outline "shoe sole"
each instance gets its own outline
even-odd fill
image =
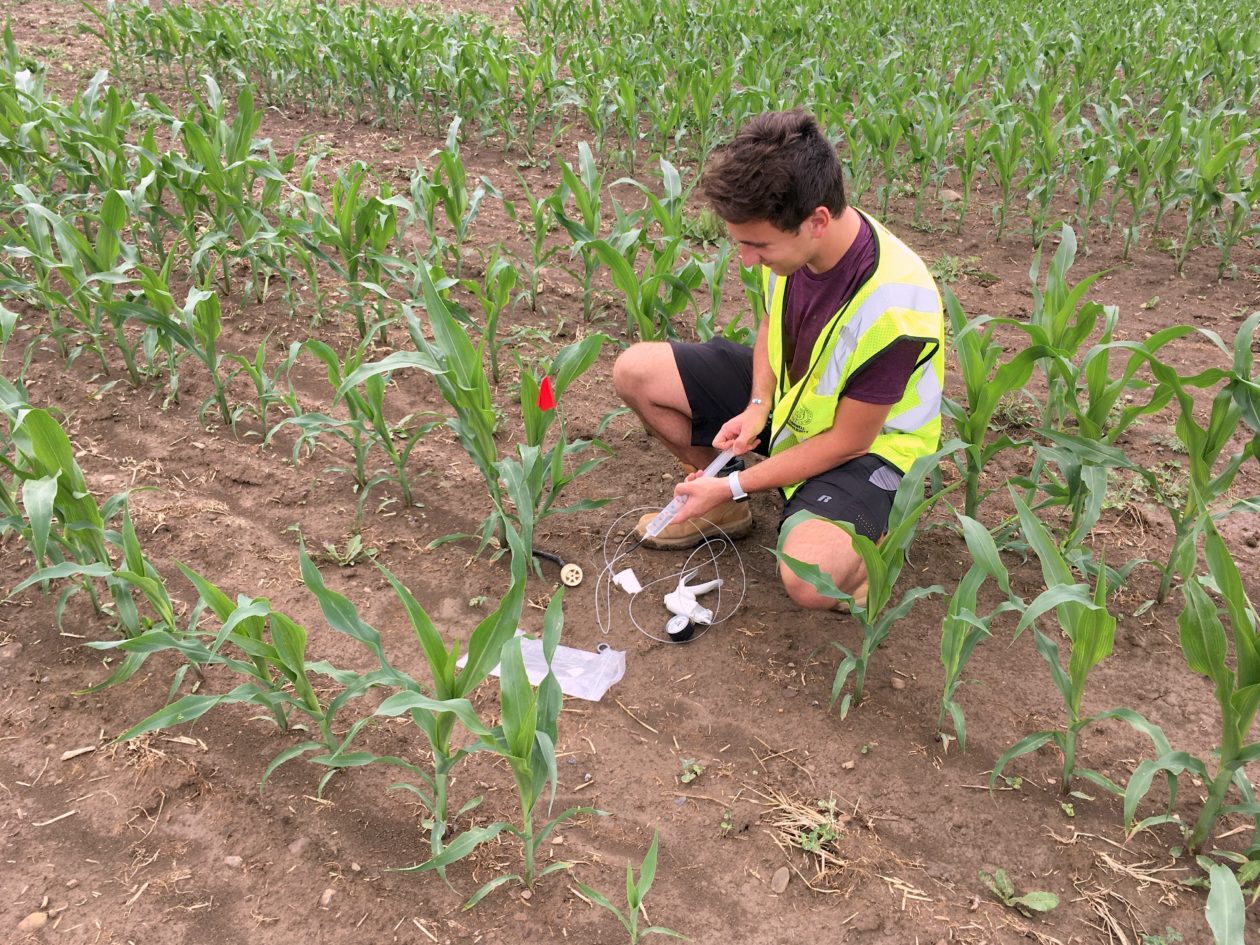
[[[711,534],[706,534],[702,532],[694,532],[689,535],[674,538],[650,537],[644,537],[641,542],[641,546],[653,550],[676,550],[693,548],[707,541],[722,538],[727,538],[731,540],[739,540],[750,534],[754,524],[752,520],[744,522]]]

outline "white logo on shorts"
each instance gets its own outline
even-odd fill
[[[826,503],[832,501],[832,496],[828,494],[823,494],[817,497],[817,501],[821,503]]]

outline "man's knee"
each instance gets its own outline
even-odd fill
[[[804,608],[824,610],[833,607],[836,599],[822,595],[805,580],[799,577],[785,564],[780,564],[780,577],[784,588],[790,599],[796,604]]]
[[[612,375],[615,390],[623,401],[642,388],[649,358],[643,349],[646,345],[639,343],[631,346],[621,353],[614,363]]]
[[[865,580],[865,569],[861,558],[854,549],[848,533],[831,522],[819,518],[800,522],[787,536],[783,545],[784,553],[799,561],[817,565],[822,572],[828,575],[839,589],[853,594]],[[835,605],[835,598],[821,594],[806,580],[798,576],[784,561],[779,567],[781,581],[790,599],[799,606],[811,609],[827,609]]]
[[[629,347],[618,356],[613,367],[613,377],[614,389],[623,402],[631,403],[639,398],[645,390],[650,389],[653,380],[659,380],[661,371],[675,367],[668,343],[656,342],[640,342]]]

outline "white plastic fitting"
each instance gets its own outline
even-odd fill
[[[694,585],[688,583],[698,572],[698,568],[682,575],[675,590],[665,595],[664,602],[667,609],[673,614],[686,617],[697,624],[710,625],[714,619],[712,611],[698,603],[697,597],[722,586],[722,582],[720,578]]]
[[[627,593],[632,594],[636,594],[642,592],[642,585],[632,569],[627,568],[614,575],[612,579],[613,583]]]

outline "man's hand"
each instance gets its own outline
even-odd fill
[[[727,421],[721,428],[713,441],[713,445],[720,450],[730,449],[737,456],[742,455],[754,449],[760,442],[760,436],[765,427],[770,411],[768,405],[749,405],[744,411]]]
[[[722,503],[732,498],[730,485],[726,477],[705,477],[700,470],[691,474],[675,487],[675,496],[687,495],[688,499],[675,516],[672,523],[679,523],[689,519],[705,517],[711,511]]]

